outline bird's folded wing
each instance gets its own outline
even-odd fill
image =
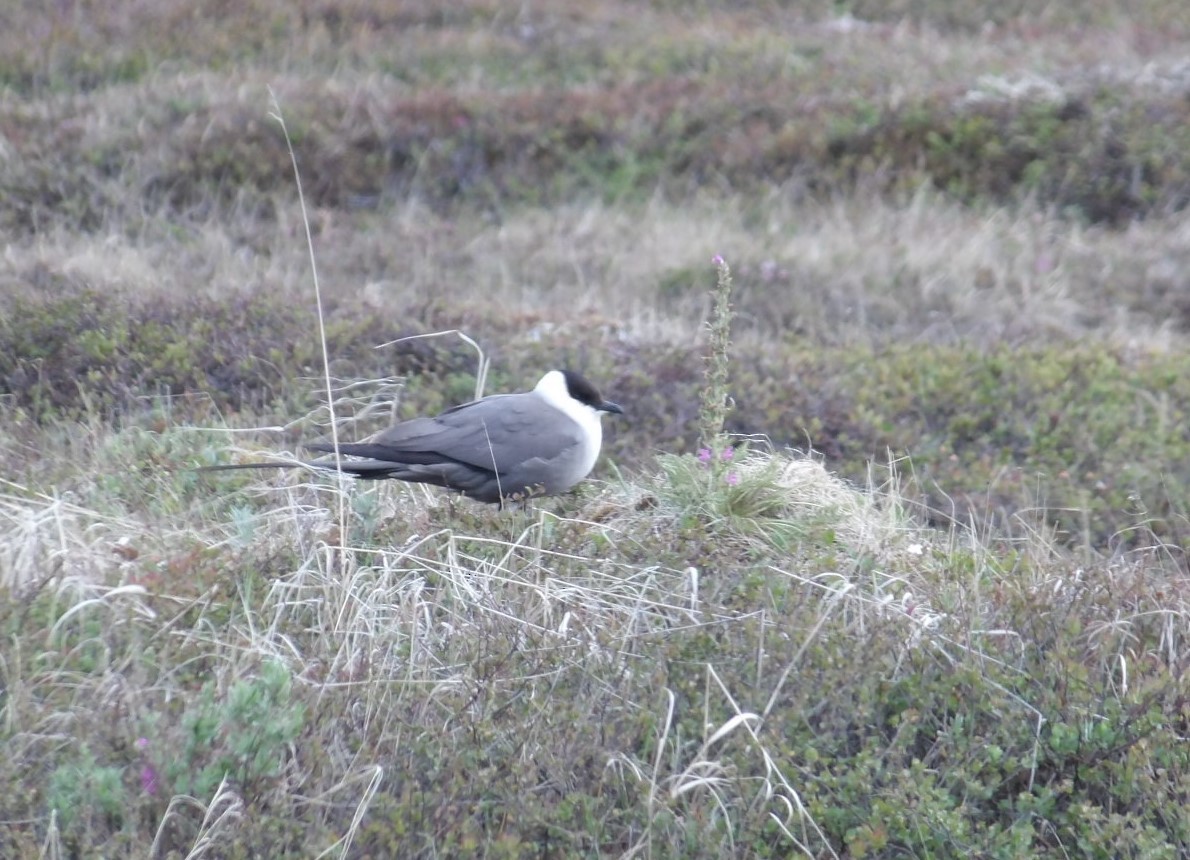
[[[536,400],[521,400],[521,395],[490,397],[454,408],[434,418],[420,418],[400,423],[377,434],[364,442],[340,445],[341,452],[349,455],[410,464],[432,464],[446,461],[464,464],[500,474],[531,459],[554,460],[581,442],[576,425],[551,407]],[[308,446],[313,450],[333,451],[332,445],[322,443]]]

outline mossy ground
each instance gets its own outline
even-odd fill
[[[278,2],[25,5],[0,13],[0,433],[0,855],[258,856],[1181,857],[1190,852],[1186,677],[1189,382],[1187,10],[1182,2],[1051,4],[948,2],[850,3],[838,14],[800,3],[558,3],[542,9],[484,2]],[[343,431],[361,435],[396,418],[440,409],[472,396],[477,354],[453,329],[476,339],[491,362],[487,391],[526,388],[547,366],[579,366],[630,414],[606,425],[604,466],[574,495],[503,513],[407,487],[343,485],[297,473],[198,475],[191,467],[294,450],[327,430],[324,345]],[[732,266],[734,320],[726,389],[703,373],[715,254]],[[306,196],[325,313],[322,344],[295,182],[276,108],[291,135]],[[727,390],[727,432],[751,441],[726,455],[706,411]]]

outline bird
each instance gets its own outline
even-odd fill
[[[575,371],[552,369],[543,375],[532,391],[492,395],[450,408],[435,417],[420,417],[398,423],[363,441],[338,445],[322,442],[304,446],[310,450],[329,453],[333,456],[299,464],[313,468],[346,473],[365,480],[389,479],[440,486],[480,502],[497,504],[566,492],[589,475],[601,450],[603,413],[625,414],[618,404],[604,399],[593,385]],[[202,467],[199,471],[292,467],[295,463],[265,462]]]

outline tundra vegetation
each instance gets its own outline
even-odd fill
[[[1190,520],[1190,7],[1182,0],[1084,0],[1069,4],[956,0],[688,0],[504,3],[493,0],[310,0],[63,2],[0,9],[0,856],[15,857],[1176,858],[1190,856]],[[550,366],[579,367],[630,414],[606,424],[603,462],[575,494],[501,511],[399,483],[359,484],[297,470],[200,476],[194,466],[275,456],[330,432],[352,437],[492,391],[523,389]]]

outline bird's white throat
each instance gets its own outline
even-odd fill
[[[582,474],[584,478],[593,467],[600,451],[602,438],[601,417],[602,413],[590,406],[575,399],[570,395],[565,377],[560,371],[552,370],[543,376],[534,389],[547,403],[565,414],[577,423],[584,437],[581,461]]]

